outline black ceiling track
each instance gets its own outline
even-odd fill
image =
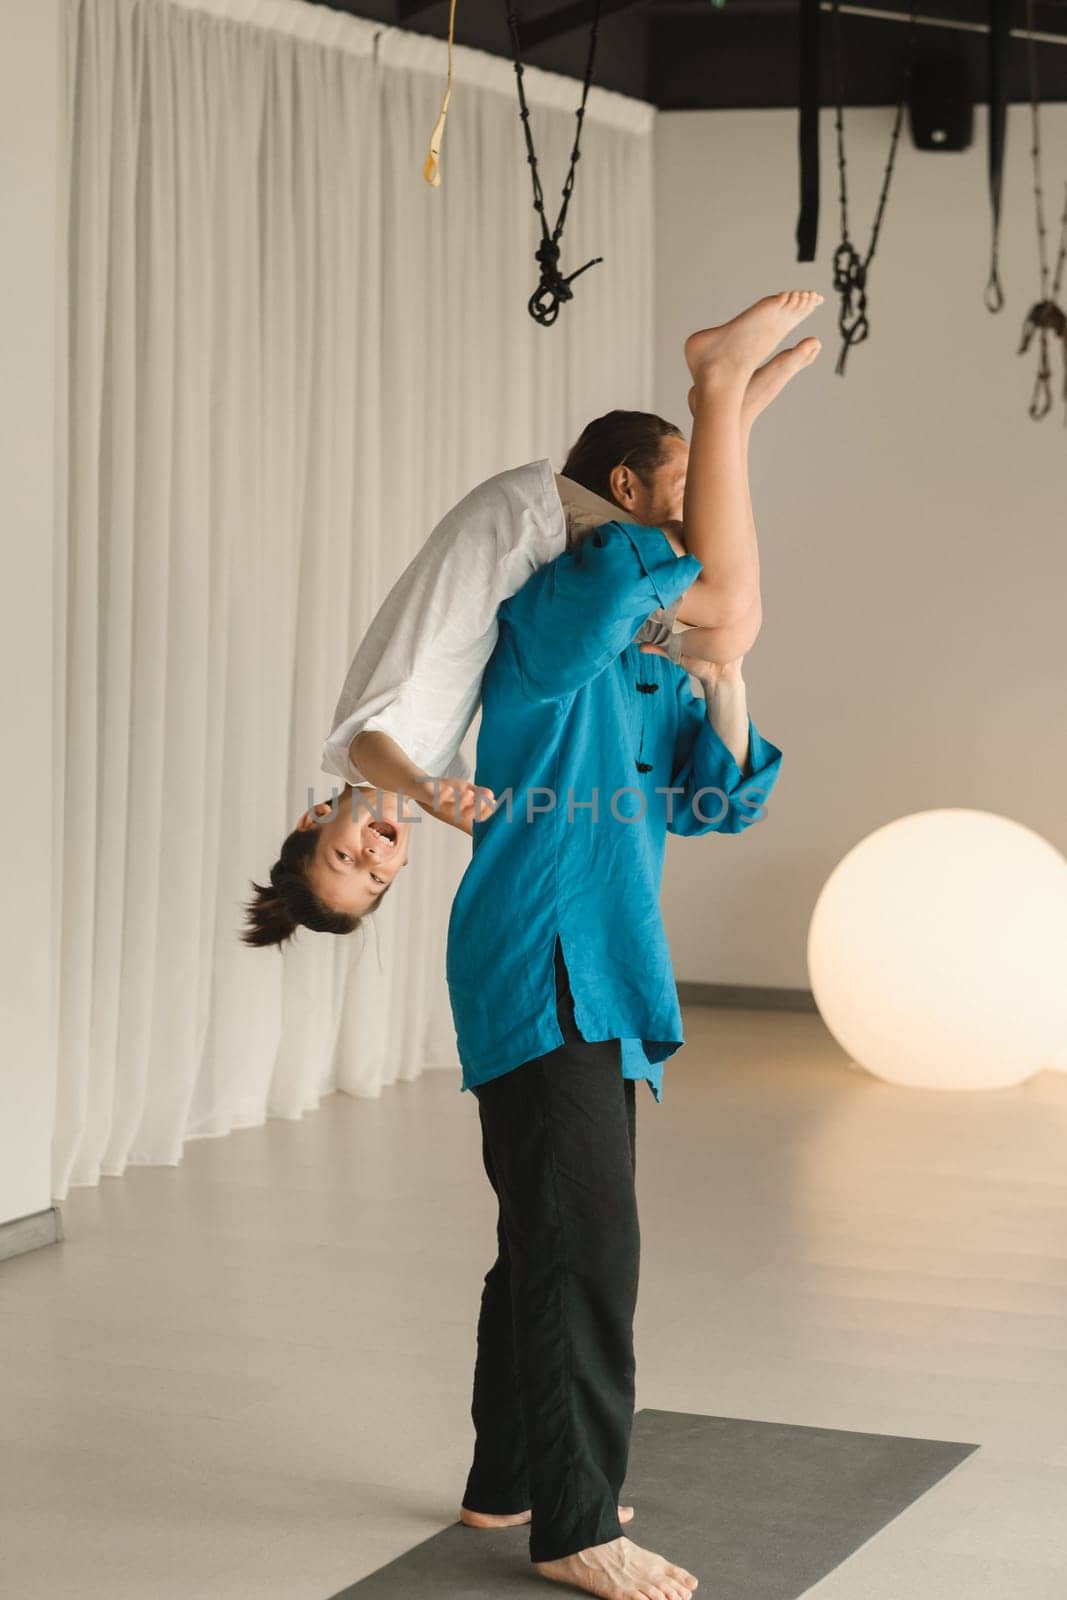
[[[799,0],[726,0],[718,7],[709,0],[601,0],[601,27],[595,85],[650,101],[663,110],[797,108]],[[862,0],[842,0],[842,27],[849,63],[848,104],[859,106],[895,105],[906,37],[907,0],[886,0],[878,5]],[[526,0],[520,37],[525,62],[582,80],[593,0]],[[925,25],[919,30],[922,42],[951,40],[965,58],[976,101],[984,102],[987,80],[989,0],[920,0],[919,17],[957,25],[953,30]],[[448,31],[449,0],[311,0],[351,14],[445,39]],[[1040,58],[1043,102],[1067,101],[1067,0],[1037,0],[1034,11]],[[511,43],[503,0],[457,0],[456,42],[509,59]],[[1006,100],[1020,105],[1028,101],[1026,46],[1018,35],[1026,29],[1025,0],[1012,0],[1010,24],[1016,35],[1008,48]],[[822,27],[824,105],[829,104],[829,59],[826,26]],[[854,13],[860,10],[895,13],[899,21]]]

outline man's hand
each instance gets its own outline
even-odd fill
[[[739,657],[732,661],[724,664],[688,655],[683,650],[682,663],[691,674],[701,680],[706,694],[713,692],[721,686],[725,688],[743,684],[741,669],[743,657]]]
[[[743,656],[726,663],[720,663],[686,653],[683,648],[680,665],[703,683],[705,695],[714,692],[720,685],[727,689],[743,684],[741,669]],[[643,642],[639,647],[640,653],[653,653],[672,659],[662,646]],[[705,632],[708,630],[677,630],[681,632]]]
[[[491,789],[463,780],[444,778],[427,778],[412,788],[411,795],[418,805],[432,816],[457,828],[472,837],[472,820],[482,820],[491,814],[496,804],[495,797]]]

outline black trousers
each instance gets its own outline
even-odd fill
[[[485,1169],[499,1202],[497,1259],[485,1277],[477,1331],[477,1351],[471,1412],[476,1434],[474,1458],[461,1503],[468,1509],[501,1515],[531,1509],[530,1560],[550,1561],[621,1536],[617,1508],[627,1467],[635,1394],[633,1321],[637,1298],[640,1240],[635,1191],[635,1080],[622,1078],[619,1040],[585,1042],[575,1026],[571,992],[558,940],[556,946],[557,1013],[565,1043],[477,1087]]]

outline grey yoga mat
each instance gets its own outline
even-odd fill
[[[635,1413],[623,1503],[634,1505],[634,1519],[623,1527],[624,1535],[691,1571],[700,1581],[694,1600],[703,1593],[719,1600],[796,1600],[978,1448],[975,1444],[644,1409]],[[499,1600],[546,1591],[546,1583],[529,1562],[529,1523],[502,1530],[476,1530],[456,1522],[330,1598],[334,1600]],[[570,1587],[552,1584],[553,1592],[571,1592]]]

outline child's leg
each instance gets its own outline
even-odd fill
[[[757,628],[761,619],[760,599],[761,587],[759,576],[759,558],[756,529],[752,504],[749,471],[749,446],[752,424],[754,419],[749,408],[743,404],[741,416],[740,439],[743,484],[747,516],[753,547],[756,551],[757,593],[755,608],[757,614]]]
[[[682,654],[721,663],[724,659],[722,653],[724,638],[722,629],[697,626],[690,626],[674,633],[664,651],[669,658],[683,666]],[[753,423],[762,406],[757,410],[750,404],[743,404],[740,421],[740,443],[743,485],[746,513],[753,545],[756,546],[756,534],[749,479],[749,442]],[[759,611],[758,601],[753,610],[758,627]],[[684,603],[678,614],[678,620],[683,621]],[[758,547],[756,558],[758,575]]]
[[[814,360],[822,345],[816,337],[809,337],[780,353],[756,369],[748,383],[742,405],[740,426],[746,507],[754,541],[756,536],[749,477],[749,442],[753,424],[794,375]],[[684,632],[675,633],[664,652],[679,664],[683,653],[699,658],[719,661],[719,637],[715,629],[691,627]],[[689,390],[689,406],[695,416],[696,387]]]
[[[764,298],[727,324],[698,331],[686,340],[685,355],[693,377],[694,423],[689,455],[683,515],[686,546],[703,564],[703,571],[687,593],[678,614],[680,620],[719,634],[712,659],[732,660],[744,654],[753,641],[759,625],[759,559],[747,479],[747,432],[742,423],[746,392],[756,370],[786,333],[813,310],[823,297],[811,291],[796,291]]]

